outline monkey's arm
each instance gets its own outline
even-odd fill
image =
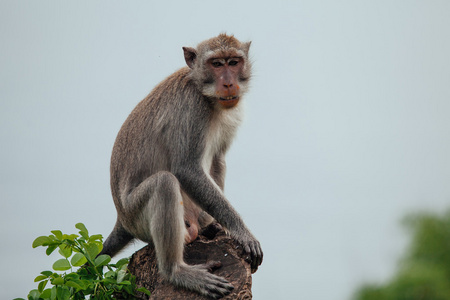
[[[252,234],[246,226],[240,216],[225,197],[222,192],[211,180],[199,166],[201,164],[192,164],[176,170],[175,175],[178,179],[182,187],[189,196],[204,210],[208,213],[230,232],[231,236],[242,244],[245,251],[251,255],[252,261],[252,269],[256,270],[262,262],[263,256],[262,250],[259,242]]]

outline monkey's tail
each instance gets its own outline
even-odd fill
[[[106,254],[112,257],[120,251],[134,238],[131,234],[127,232],[119,221],[117,221],[112,231],[108,237],[105,241],[103,245],[103,249],[99,255]]]

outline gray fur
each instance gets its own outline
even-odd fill
[[[247,228],[239,215],[224,196],[225,154],[231,143],[241,119],[241,105],[226,110],[212,97],[204,91],[204,86],[210,84],[206,79],[212,76],[204,66],[207,54],[231,51],[245,55],[239,82],[242,93],[247,90],[247,82],[250,77],[250,64],[247,57],[250,43],[241,43],[233,37],[222,34],[217,37],[201,43],[197,49],[184,48],[186,60],[191,68],[184,67],[167,78],[154,89],[146,98],[137,105],[123,125],[117,137],[113,150],[111,161],[111,189],[118,216],[116,226],[105,242],[102,253],[113,255],[120,251],[133,237],[155,245],[160,272],[174,284],[214,298],[219,298],[229,293],[232,287],[227,281],[208,272],[206,265],[190,266],[185,264],[183,260],[184,243],[187,232],[184,219],[189,213],[197,219],[200,227],[205,227],[215,219],[237,240],[252,257],[252,266],[255,270],[262,261],[262,252],[259,243]]]

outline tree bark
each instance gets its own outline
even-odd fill
[[[252,299],[251,287],[252,281],[251,275],[252,271],[249,263],[250,259],[239,244],[220,231],[213,239],[206,238],[209,234],[205,233],[192,243],[185,246],[185,262],[188,264],[202,264],[211,261],[220,261],[223,265],[219,268],[211,272],[214,274],[223,277],[233,285],[234,289],[231,294],[221,299]],[[208,299],[194,292],[188,291],[184,289],[174,287],[159,275],[154,248],[150,244],[133,254],[128,267],[131,273],[136,276],[136,283],[138,287],[146,287],[151,293],[150,298],[142,293],[138,292],[137,299]]]

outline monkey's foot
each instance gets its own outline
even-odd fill
[[[234,288],[229,295],[223,297],[223,299],[232,300],[248,300],[252,299],[252,295],[251,288],[252,284],[251,267],[247,260],[249,256],[244,250],[242,246],[228,236],[223,231],[218,233],[213,240],[209,240],[205,237],[198,239],[185,247],[184,260],[190,266],[206,265],[214,275],[218,276],[227,280]],[[151,293],[150,300],[160,299],[183,300],[204,300],[213,299],[206,296],[201,296],[198,292],[184,288],[177,287],[168,280],[163,277],[157,265],[156,253],[154,247],[150,246],[146,246],[133,255],[129,265],[130,272],[136,276],[136,282],[137,286],[147,288]],[[145,294],[138,292],[137,299],[149,299]],[[220,261],[220,264],[215,262]]]
[[[172,276],[170,281],[175,285],[190,290],[195,291],[202,295],[215,299],[218,299],[230,294],[234,288],[228,281],[223,278],[210,273],[207,271],[221,266],[217,261],[205,264],[199,265],[181,265],[176,272]]]

